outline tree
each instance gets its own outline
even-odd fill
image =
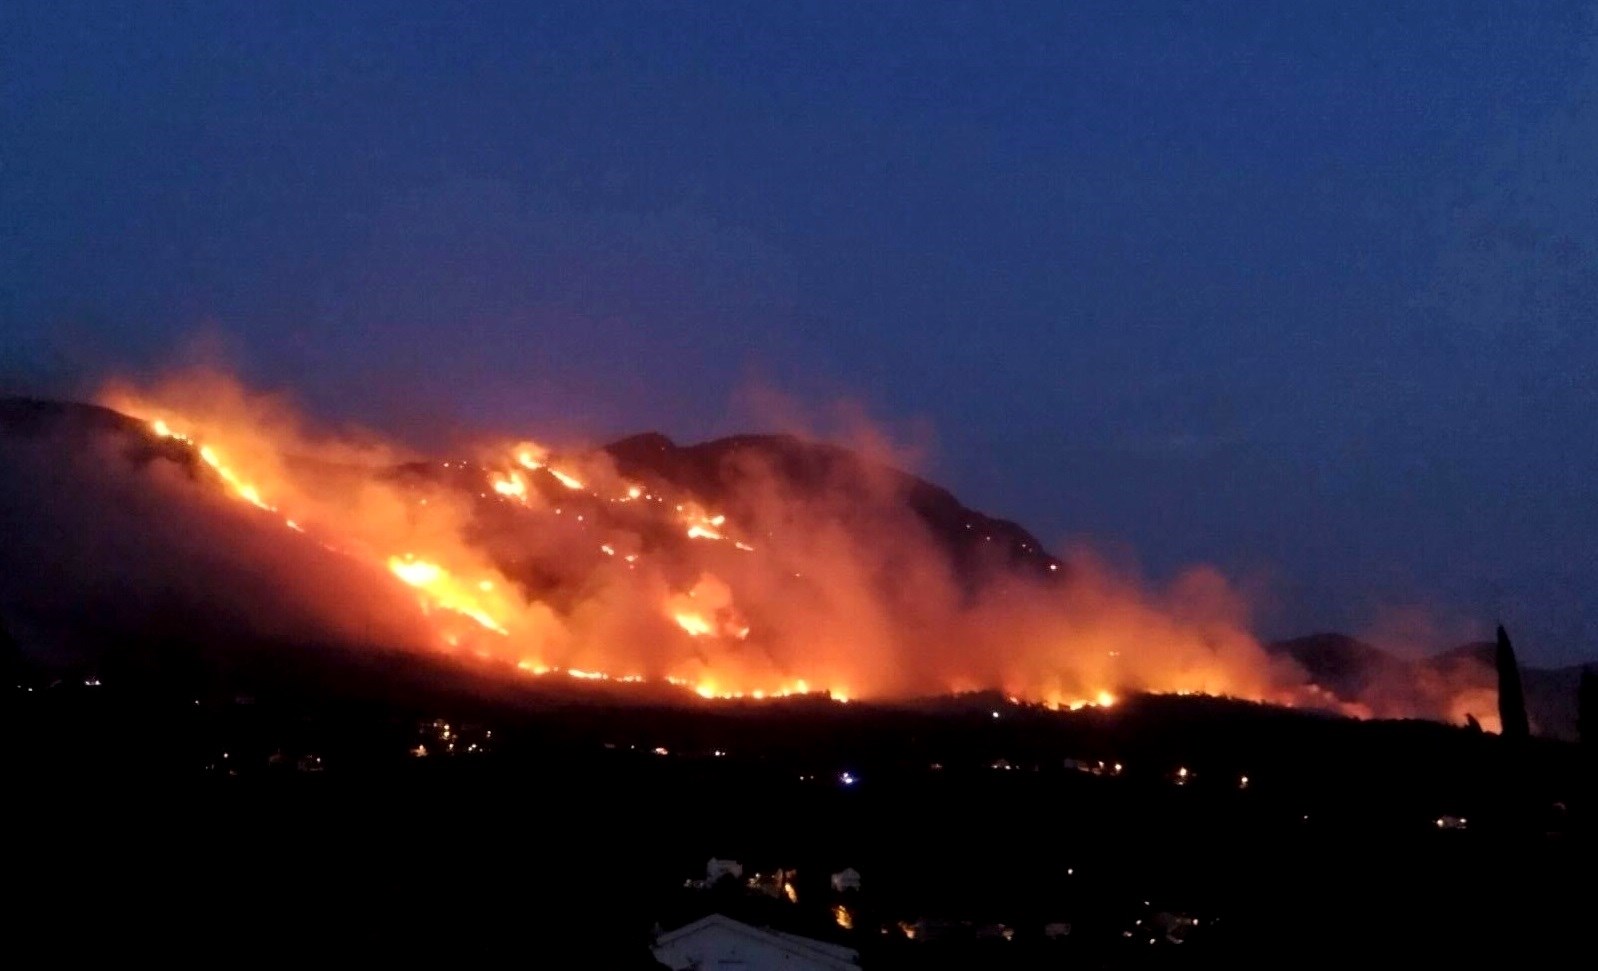
[[[1530,736],[1529,722],[1520,673],[1512,645],[1504,627],[1500,624],[1497,628],[1497,641],[1495,655],[1498,683],[1498,703],[1502,736],[1507,739],[1526,739]]]

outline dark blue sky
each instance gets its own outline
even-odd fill
[[[925,471],[983,509],[1021,520],[1057,547],[1074,538],[1130,552],[1156,577],[1192,560],[1218,564],[1255,591],[1264,632],[1384,628],[1417,604],[1450,633],[1503,616],[1536,660],[1598,653],[1598,46],[1591,3],[1235,4],[520,4],[459,14],[433,3],[83,5],[15,0],[0,6],[0,381],[19,389],[63,389],[109,371],[158,370],[203,336],[252,384],[290,388],[312,409],[427,443],[484,414],[499,428],[595,438],[654,427],[687,441],[769,422],[753,390],[776,389],[813,414],[847,398],[905,438],[932,432]]]

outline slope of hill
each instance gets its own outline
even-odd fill
[[[352,459],[281,456],[311,486],[363,496],[375,486],[385,502],[407,503],[411,534],[429,500],[459,511],[461,539],[535,605],[543,624],[592,623],[603,604],[605,633],[651,648],[669,636],[684,641],[677,657],[714,671],[795,663],[748,631],[790,629],[801,663],[838,599],[861,599],[830,634],[846,657],[857,632],[901,622],[926,625],[928,596],[974,599],[994,585],[1004,606],[1012,577],[1040,588],[1069,588],[1067,572],[1024,528],[965,507],[948,490],[840,447],[779,435],[742,435],[684,447],[653,433],[624,438],[590,454],[548,457],[511,482],[491,465],[451,460],[362,465]],[[186,438],[155,434],[148,423],[99,406],[23,399],[0,400],[0,527],[0,611],[25,647],[78,653],[88,645],[132,643],[145,652],[210,645],[279,644],[421,646],[432,636],[412,595],[361,544],[289,523],[266,501],[236,502],[242,484]],[[1403,660],[1345,635],[1320,634],[1268,646],[1271,654],[1292,660],[1324,694],[1377,717],[1428,716],[1458,723],[1468,711],[1488,723],[1494,710],[1491,645],[1473,645],[1420,661]],[[1539,731],[1565,738],[1573,732],[1577,668],[1526,671],[1527,701]],[[820,561],[795,559],[794,551],[831,532],[846,538],[844,570],[819,589],[809,573]],[[935,623],[889,634],[906,645],[890,663],[919,663],[926,639],[945,633]],[[748,605],[705,577],[732,576],[754,564],[757,598]],[[906,581],[930,565],[952,577],[951,585],[917,587]],[[949,681],[905,682],[898,696],[946,692]],[[981,641],[966,658],[944,653],[980,673],[990,660]],[[582,472],[585,484],[547,463]]]
[[[1487,723],[1496,723],[1496,679],[1493,642],[1473,642],[1413,661],[1400,658],[1358,639],[1339,633],[1321,633],[1268,644],[1271,652],[1294,659],[1318,685],[1345,701],[1385,704],[1392,707],[1433,703],[1437,697],[1473,697],[1477,702],[1469,713]],[[1535,732],[1570,740],[1576,737],[1576,700],[1582,665],[1548,669],[1522,665],[1524,691]]]
[[[827,495],[834,504],[866,506],[885,495],[909,508],[966,572],[984,568],[1018,569],[1042,576],[1059,570],[1061,564],[1035,537],[1014,522],[991,517],[963,505],[952,493],[923,479],[870,460],[840,446],[803,440],[791,435],[739,435],[682,447],[659,433],[643,433],[604,446],[624,476],[662,482],[697,495],[737,519],[751,511],[746,506],[778,491],[788,496]]]

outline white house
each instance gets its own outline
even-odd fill
[[[851,867],[831,875],[831,885],[833,890],[840,893],[850,890],[859,891],[861,886],[861,874]]]
[[[742,879],[743,870],[739,861],[712,858],[707,862],[706,873],[706,885],[713,885],[724,876],[729,876],[735,879]]]
[[[658,937],[652,950],[656,960],[677,971],[714,971],[720,969],[748,971],[858,971],[858,951],[843,946],[773,930],[751,926],[718,914],[714,914]]]

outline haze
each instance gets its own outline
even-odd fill
[[[594,440],[653,427],[685,441],[771,425],[785,409],[815,416],[852,401],[897,440],[928,444],[921,470],[981,509],[1021,521],[1055,547],[1077,539],[1135,557],[1158,577],[1206,561],[1244,585],[1264,636],[1330,628],[1445,640],[1503,618],[1529,661],[1590,657],[1598,627],[1598,510],[1591,501],[1598,417],[1598,253],[1598,75],[1592,4],[1469,2],[1397,14],[1321,2],[1250,10],[1133,2],[1099,13],[1051,5],[631,5],[597,13],[588,4],[455,17],[426,3],[103,8],[22,2],[0,9],[0,378],[8,391],[83,394],[109,373],[159,373],[204,347],[256,386],[289,388],[312,412],[435,446],[465,427]]]

